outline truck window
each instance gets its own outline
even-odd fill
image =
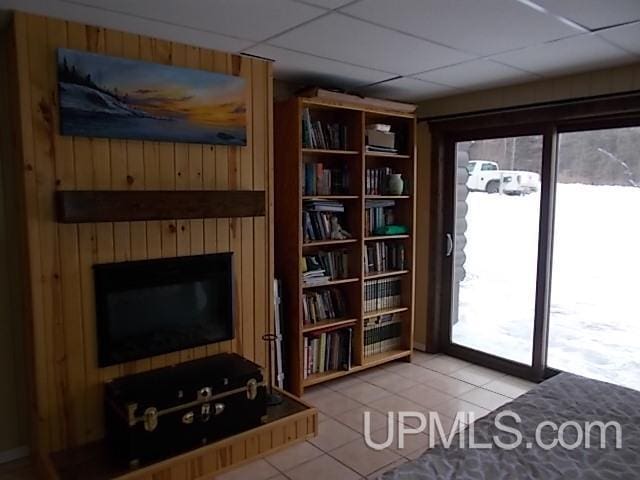
[[[476,162],[471,161],[471,162],[468,163],[467,168],[468,173],[471,174],[475,168]]]
[[[494,164],[486,163],[482,165],[481,170],[484,171],[494,171],[498,169],[496,165]]]

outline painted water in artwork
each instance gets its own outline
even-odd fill
[[[243,78],[222,74],[132,60],[65,49],[58,49],[58,79],[61,134],[66,135],[229,145],[246,145],[246,121],[245,82]]]

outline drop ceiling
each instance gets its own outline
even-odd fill
[[[640,61],[640,0],[180,0],[0,0],[0,9],[16,9],[218,49],[273,59],[276,78],[302,84],[314,84],[400,100],[416,101],[470,91]]]

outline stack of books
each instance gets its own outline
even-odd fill
[[[337,123],[330,123],[322,122],[318,120],[314,121],[311,118],[311,114],[309,109],[305,108],[303,112],[302,121],[303,148],[343,150],[347,150],[348,131],[347,126]]]
[[[365,231],[368,236],[375,234],[376,230],[385,226],[394,224],[394,212],[395,200],[388,199],[384,200],[374,200],[368,199],[365,203]]]
[[[400,316],[396,314],[384,315],[364,320],[364,355],[369,356],[389,351],[401,347],[402,323]]]
[[[342,230],[343,219],[340,214],[344,213],[344,206],[341,202],[326,200],[316,200],[312,201],[305,201],[303,208],[303,223],[304,241],[306,242],[332,239],[332,233],[337,226]]]
[[[344,294],[339,289],[331,288],[306,292],[303,295],[303,321],[304,325],[312,325],[321,321],[344,317],[346,313],[346,306]]]
[[[304,358],[303,374],[304,378],[317,373],[322,373],[334,370],[350,370],[352,365],[352,344],[353,330],[350,328],[340,330],[308,335],[304,337],[304,350],[303,354]]]
[[[305,163],[303,174],[303,195],[339,195],[348,194],[349,182],[348,173],[346,169],[325,169],[323,163],[319,162],[317,163]]]
[[[374,168],[366,169],[365,184],[365,195],[384,195],[389,194],[389,189],[388,185],[390,176],[395,172],[389,167],[384,167],[380,168]]]
[[[364,292],[365,296],[364,307],[365,312],[373,312],[386,309],[400,307],[401,305],[401,277],[392,277],[376,280],[372,280],[364,282]]]
[[[405,269],[405,247],[403,243],[382,241],[380,242],[374,242],[367,244],[364,253],[364,268],[365,274],[372,273],[378,273]]]
[[[302,262],[303,282],[305,278],[305,274],[309,273],[309,276],[318,276],[318,274],[311,275],[312,272],[322,272],[325,277],[329,280],[334,280],[343,279],[348,277],[348,264],[349,256],[346,250],[337,250],[328,252],[320,251],[313,255],[307,255],[302,258]]]

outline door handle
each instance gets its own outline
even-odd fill
[[[453,252],[453,239],[451,234],[447,232],[446,237],[446,256],[449,257]]]

